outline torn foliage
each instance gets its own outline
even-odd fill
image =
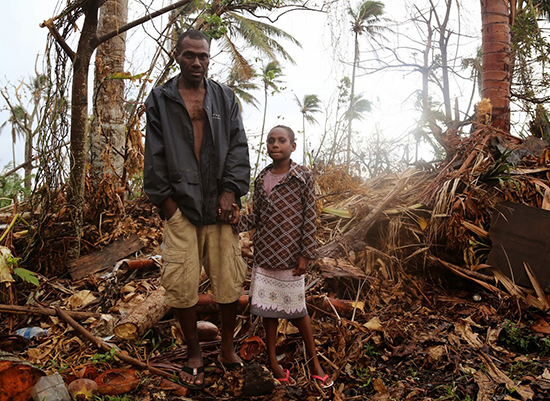
[[[547,182],[550,177],[550,152],[485,128],[472,134],[450,159],[434,171],[409,170],[405,173],[379,177],[363,182],[336,168],[317,172],[320,250],[322,254],[307,274],[307,300],[321,364],[337,384],[327,392],[311,381],[301,338],[293,325],[281,322],[278,329],[278,357],[297,382],[297,387],[272,386],[264,369],[267,355],[257,339],[265,338],[261,321],[250,316],[245,298],[240,306],[236,336],[237,347],[249,358],[247,370],[226,371],[217,364],[220,342],[216,333],[202,342],[206,368],[206,389],[191,394],[197,401],[250,395],[259,399],[299,400],[322,396],[334,399],[550,399],[550,387],[547,301],[543,286],[520,287],[497,266],[488,264],[492,233],[491,221],[498,204],[507,201],[538,208],[548,208]],[[156,395],[176,399],[176,391],[151,370],[158,369],[171,376],[182,368],[186,359],[186,349],[171,310],[150,327],[136,328],[137,340],[111,338],[117,319],[129,316],[157,291],[160,271],[155,263],[144,263],[147,268],[124,268],[110,274],[92,274],[75,281],[41,278],[38,290],[19,285],[18,302],[21,308],[29,298],[29,312],[43,314],[41,319],[3,308],[13,321],[13,328],[37,325],[48,329],[48,336],[32,339],[15,350],[22,359],[41,365],[46,373],[61,371],[67,383],[78,378],[94,378],[111,369],[130,366],[119,354],[128,356],[153,368],[137,367],[147,379],[129,393],[135,398]],[[97,225],[86,230],[94,244],[105,245],[124,234],[135,233],[144,246],[138,254],[119,256],[125,260],[149,260],[159,254],[162,223],[143,199],[128,204],[125,216],[108,220],[100,230]],[[54,306],[91,315],[72,315],[88,332],[110,347],[98,350],[96,343],[50,312]],[[200,318],[220,327],[216,306],[207,302],[198,308]],[[249,234],[241,235],[242,254],[250,264],[253,251]],[[251,377],[257,378],[264,394],[250,388]],[[208,294],[208,279],[202,277],[201,292]],[[4,337],[4,347],[15,345],[13,336]],[[537,283],[537,273],[531,268],[530,283]],[[8,319],[2,322],[6,335],[11,331]],[[513,166],[507,158],[520,157]]]

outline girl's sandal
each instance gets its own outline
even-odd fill
[[[289,386],[294,386],[296,383],[294,379],[290,377],[290,372],[288,369],[284,369],[283,372],[285,372],[285,376],[286,377],[277,379],[280,383]]]
[[[311,375],[311,378],[320,382],[321,385],[320,386],[321,389],[327,389],[333,386],[334,383],[330,378],[328,374],[325,374],[324,378],[317,375]],[[328,379],[328,384],[327,382]]]

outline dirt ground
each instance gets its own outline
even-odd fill
[[[203,343],[206,369],[206,386],[204,390],[188,392],[186,398],[196,400],[314,400],[318,399],[375,400],[477,400],[550,399],[549,346],[548,334],[536,333],[537,325],[544,321],[546,314],[525,308],[512,298],[504,299],[475,285],[444,273],[408,278],[408,282],[391,282],[372,278],[362,288],[364,304],[354,311],[323,310],[314,303],[309,305],[321,363],[336,383],[332,389],[321,390],[309,378],[307,363],[299,333],[289,324],[280,324],[278,348],[282,367],[290,369],[297,386],[265,386],[270,390],[264,395],[243,396],[244,383],[253,375],[265,375],[265,351],[261,350],[250,359],[243,370],[225,371],[215,365],[220,343],[216,340]],[[67,383],[93,370],[99,373],[114,368],[132,368],[111,355],[99,351],[58,318],[16,317],[18,325],[42,325],[52,330],[49,336],[32,340],[16,353],[20,358],[41,366],[46,373],[61,372]],[[178,371],[185,362],[185,349],[173,317],[169,314],[136,342],[109,340],[128,354],[169,371]],[[158,272],[151,271],[134,277],[127,284],[107,285],[101,281],[82,280],[77,284],[61,280],[43,288],[42,302],[65,297],[58,288],[71,288],[72,294],[85,290],[97,296],[87,307],[112,308],[121,299],[116,297],[133,287],[136,295],[154,286]],[[119,398],[102,398],[128,400],[170,400],[187,399],[167,389],[156,376],[140,371],[141,379],[138,386]],[[240,313],[236,344],[238,351],[250,336],[264,337],[262,324],[248,313],[245,307]],[[325,279],[311,291],[328,294],[338,284]],[[219,325],[217,313],[205,311],[198,316]],[[81,323],[92,331],[97,322]],[[307,281],[312,282],[320,273],[313,271]],[[6,332],[8,320],[4,314],[2,333]]]

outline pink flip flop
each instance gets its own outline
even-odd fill
[[[322,384],[320,387],[323,389],[327,389],[333,386],[334,382],[331,380],[330,379],[328,374],[325,374],[325,376],[321,377],[317,375],[311,375],[311,378],[317,380],[321,382]],[[329,384],[325,384],[327,380],[329,380]]]
[[[289,385],[292,386],[296,384],[295,380],[290,377],[290,372],[288,369],[284,369],[283,372],[285,372],[285,376],[286,377],[277,379],[281,384]]]

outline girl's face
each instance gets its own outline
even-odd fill
[[[267,150],[270,157],[275,161],[282,161],[290,159],[291,154],[296,148],[296,143],[291,140],[291,136],[289,132],[285,129],[281,128],[275,128],[271,130],[267,138]]]

